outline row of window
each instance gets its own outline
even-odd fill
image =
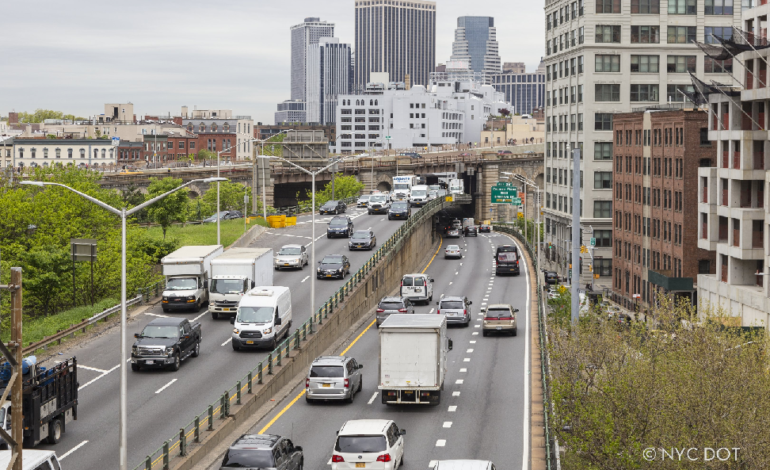
[[[93,158],[99,158],[101,152],[101,158],[107,158],[108,154],[111,159],[114,154],[114,149],[104,149],[93,149]],[[37,158],[37,148],[31,147],[29,154],[29,158]],[[61,149],[59,148],[54,149],[55,158],[62,158]],[[49,148],[43,148],[43,154],[42,158],[49,158]],[[25,148],[19,148],[19,158],[25,158]],[[80,158],[86,158],[86,149],[79,149]],[[67,158],[73,158],[73,149],[67,149]]]
[[[665,210],[673,210],[676,212],[682,212],[683,208],[683,193],[680,191],[675,191],[657,188],[643,187],[639,185],[615,183],[615,199],[619,201],[631,202],[642,205],[653,207],[662,208]],[[610,185],[603,189],[611,189],[611,172],[606,172],[609,178]],[[598,190],[603,188],[594,188]]]
[[[557,27],[559,24],[563,24],[568,21],[577,19],[579,16],[583,16],[584,12],[584,0],[577,0],[579,1],[574,1],[570,4],[559,8],[558,12],[554,12],[547,15],[546,21],[547,25],[547,30],[549,30],[553,27]]]
[[[580,159],[583,160],[583,142],[574,142],[570,143],[566,142],[548,142],[546,145],[546,157],[565,158],[571,158],[570,149],[578,148],[580,152]],[[612,159],[610,151],[610,156],[606,159]]]
[[[547,40],[547,55],[554,54],[561,51],[584,43],[584,27],[579,27],[578,29],[563,33],[555,38]],[[551,50],[552,46],[554,50]]]
[[[562,212],[567,212],[572,213],[573,198],[567,198],[566,196],[554,195],[553,200],[551,200],[550,193],[546,193],[546,207],[552,209]],[[599,200],[595,200],[593,206],[593,218],[604,218],[608,219],[612,218],[612,201]],[[583,201],[581,198],[580,205],[580,216],[583,216]]]
[[[555,168],[546,168],[546,182],[551,184],[551,170],[553,170],[553,184],[568,185],[572,188],[573,176],[573,170],[569,170],[569,174],[567,169]],[[580,188],[583,188],[583,171],[581,170],[579,175],[580,181]]]
[[[567,115],[552,116],[551,119],[546,118],[546,131],[551,131],[553,126],[553,132],[574,131],[583,131],[583,116],[582,112],[577,114],[571,114],[569,123],[567,120]],[[557,123],[557,116],[558,118],[558,126]]]
[[[683,178],[683,158],[639,157],[625,156],[625,174],[632,174],[632,169],[634,174],[643,175],[662,176],[668,178],[674,178],[679,179]],[[623,173],[623,166],[624,158],[618,154],[615,158],[615,173],[619,174]]]
[[[649,130],[615,130],[615,144],[619,146],[623,146],[625,136],[625,146],[639,146],[680,147],[684,145],[684,128],[680,126],[672,127],[660,128]]]
[[[546,106],[551,106],[552,102],[554,107],[558,104],[583,103],[583,85],[575,85],[577,86],[564,87],[550,91],[546,91]],[[553,101],[550,100],[553,95]],[[557,96],[557,92],[558,90],[558,99]]]

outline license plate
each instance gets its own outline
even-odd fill
[[[365,468],[367,464],[358,462],[356,464],[356,468]]]
[[[222,308],[223,311],[230,311],[230,308]]]
[[[246,344],[254,344],[254,342],[252,341],[246,341]]]
[[[500,331],[502,328],[498,326],[497,328],[496,326],[496,330]]]
[[[356,248],[362,248],[362,245],[356,245]]]
[[[152,365],[154,364],[154,360],[148,360],[144,363],[148,365]]]
[[[331,384],[322,384],[322,387],[325,388],[330,388],[331,386]]]
[[[289,266],[289,263],[284,263],[284,266]]]
[[[333,276],[330,274],[328,274],[325,276],[330,278]]]

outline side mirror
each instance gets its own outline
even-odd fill
[[[399,433],[400,435],[404,435],[406,434],[406,430],[402,429],[401,429]]]
[[[486,307],[481,307],[480,310],[481,313],[485,313],[487,311]]]
[[[282,322],[281,323],[281,318],[279,317],[277,318],[276,318],[274,323],[276,326],[280,326]]]
[[[448,339],[448,350],[452,350],[453,348],[453,341],[450,339]]]
[[[251,284],[251,288],[254,288],[256,284],[254,280],[252,280],[250,286]]]
[[[436,305],[439,305],[439,301],[438,302],[437,300]]]
[[[515,308],[513,310],[514,314],[515,313],[519,312],[519,309]]]
[[[231,317],[230,319],[230,323],[233,324],[235,323],[235,317]]]
[[[468,305],[472,305],[472,301],[468,301]]]
[[[364,366],[361,364],[359,364],[358,367],[358,369],[362,369]]]
[[[294,449],[295,451],[302,452],[303,450],[304,449],[300,446],[295,446]]]
[[[431,284],[432,283],[436,281],[434,279],[430,279]]]
[[[208,280],[204,280],[203,285],[204,289],[208,289],[208,285],[209,286]]]
[[[139,337],[140,339],[140,333],[134,333],[134,337],[138,339]]]

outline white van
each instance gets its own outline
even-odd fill
[[[434,280],[425,274],[407,274],[402,277],[400,292],[400,296],[403,298],[408,299],[413,303],[421,301],[428,303],[433,299],[433,284]]]
[[[277,286],[259,286],[252,289],[242,297],[238,305],[236,316],[230,319],[234,329],[232,335],[232,345],[233,349],[266,347],[275,349],[281,339],[288,336],[292,320],[292,305],[289,287]]]
[[[22,470],[61,470],[61,467],[54,451],[41,450],[23,449]],[[12,455],[12,451],[0,451],[0,469],[7,469]]]
[[[415,207],[419,207],[425,204],[429,201],[429,187],[426,185],[417,185],[412,187],[410,193],[409,198],[409,202],[411,206]]]
[[[476,460],[441,460],[435,462],[435,466],[429,467],[433,470],[496,470],[495,464],[490,461]]]

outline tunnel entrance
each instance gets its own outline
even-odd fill
[[[391,184],[385,181],[381,181],[383,182],[379,182],[376,189],[380,191],[389,192],[391,191]]]

